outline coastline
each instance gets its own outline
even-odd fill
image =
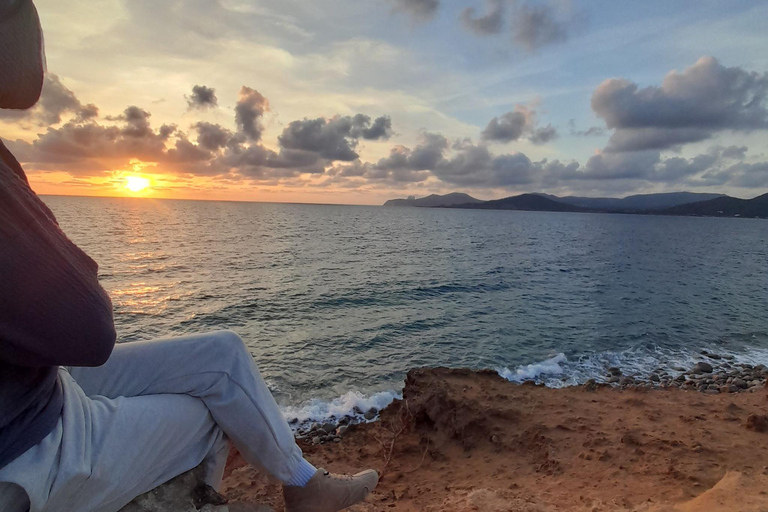
[[[732,363],[716,354],[705,354],[697,366],[683,372],[659,369],[645,380],[619,374],[620,368],[611,368],[603,382],[589,381],[582,385],[554,389],[528,381],[520,385],[504,379],[497,372],[439,368],[410,370],[402,397],[380,412],[379,420],[356,424],[342,418],[334,425],[316,425],[299,442],[311,463],[340,473],[373,466],[383,474],[380,485],[365,503],[350,510],[457,511],[614,511],[661,512],[695,510],[768,510],[768,497],[764,490],[768,481],[768,393],[765,386],[766,368]],[[281,511],[279,486],[249,467],[234,450],[228,463],[222,490],[232,503],[267,504]]]

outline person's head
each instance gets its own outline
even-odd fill
[[[45,61],[42,30],[37,12],[32,0],[0,0],[0,108],[19,109],[29,108],[36,103],[42,90],[45,68]]]

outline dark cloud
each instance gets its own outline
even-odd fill
[[[230,144],[234,136],[233,132],[216,124],[205,122],[198,122],[193,127],[197,132],[197,143],[202,147],[214,152],[219,150]]]
[[[280,144],[282,148],[311,152],[327,160],[352,161],[356,160],[359,156],[355,150],[359,139],[376,140],[388,138],[391,132],[391,120],[385,116],[377,118],[372,125],[370,116],[359,114],[353,117],[346,116],[327,119],[323,118],[298,120],[290,123],[279,137]]]
[[[552,5],[540,4],[515,3],[511,20],[513,41],[531,52],[547,45],[565,41],[568,37],[577,20],[572,17],[563,17]]]
[[[765,104],[768,93],[768,73],[763,74],[747,71],[739,67],[725,67],[712,57],[702,57],[695,64],[681,72],[673,71],[666,76],[661,85],[642,88],[626,79],[609,79],[598,86],[591,99],[592,108],[597,115],[605,120],[607,127],[615,130],[605,151],[614,152],[672,148],[683,144],[705,140],[721,130],[748,131],[768,128],[768,109]]]
[[[421,134],[421,142],[413,150],[404,146],[396,146],[390,150],[390,156],[380,159],[375,165],[376,169],[387,170],[405,170],[414,171],[431,170],[435,168],[443,158],[443,154],[448,148],[448,140],[440,134],[426,132]]]
[[[534,129],[531,134],[529,138],[530,141],[535,144],[544,144],[553,140],[558,136],[557,130],[550,123],[546,127]]]
[[[192,94],[186,97],[189,109],[195,109],[204,110],[217,107],[218,105],[218,100],[214,89],[203,85],[195,85],[192,90]]]
[[[460,18],[461,22],[465,28],[474,33],[480,35],[488,35],[500,33],[503,28],[505,0],[487,0],[487,6],[485,14],[477,16],[474,7],[467,7],[461,13]]]
[[[456,186],[491,188],[504,188],[534,183],[537,168],[526,155],[521,153],[493,155],[487,146],[466,142],[457,146],[458,150],[451,158],[442,160],[433,171],[436,177],[445,182]]]
[[[83,120],[96,118],[100,110],[93,104],[84,105],[71,90],[65,86],[57,75],[48,72],[44,79],[44,84],[39,102],[30,110],[0,110],[0,119],[23,121],[29,121],[39,126],[55,125],[62,122],[63,116],[70,115]]]
[[[387,140],[392,134],[392,125],[390,116],[383,116],[376,118],[372,125],[370,116],[362,114],[356,114],[352,120],[352,128],[351,135],[356,138],[362,137],[367,140]]]
[[[603,136],[605,133],[605,129],[601,127],[597,126],[590,127],[584,130],[578,130],[575,123],[575,119],[571,119],[568,124],[569,126],[570,135],[575,136],[583,137],[598,136]]]
[[[414,22],[424,22],[433,18],[437,12],[440,5],[439,0],[391,0],[394,5],[394,11],[401,12],[407,14]]]
[[[490,142],[500,142],[505,143],[519,140],[525,138],[536,144],[542,144],[557,138],[557,130],[549,124],[545,127],[538,129],[535,109],[521,105],[517,105],[514,111],[508,112],[498,117],[493,118],[481,133],[482,140]]]
[[[238,101],[235,108],[235,118],[236,124],[241,132],[250,140],[254,142],[260,141],[262,133],[264,129],[261,120],[265,111],[269,109],[268,101],[256,90],[243,85],[240,91]]]
[[[498,117],[493,118],[481,133],[481,139],[488,141],[509,142],[519,140],[523,135],[528,124],[528,120],[525,113],[516,109],[515,111],[506,113]]]

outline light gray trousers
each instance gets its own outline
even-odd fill
[[[213,333],[117,345],[107,363],[101,367],[61,369],[59,373],[64,392],[64,410],[56,428],[40,443],[0,470],[0,512],[63,512],[115,512],[137,496],[200,464],[205,463],[206,482],[218,490],[231,440],[248,462],[262,468],[282,481],[288,481],[302,460],[302,452],[241,338],[230,330]]]

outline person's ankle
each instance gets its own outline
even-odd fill
[[[288,481],[284,482],[284,485],[295,487],[302,487],[306,485],[317,472],[317,468],[304,459],[302,459],[300,463],[294,469],[293,473]]]

